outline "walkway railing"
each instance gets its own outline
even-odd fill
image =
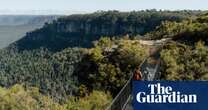
[[[130,75],[131,74],[130,78],[118,94],[114,99],[111,104],[110,104],[106,110],[124,110],[125,106],[127,105],[128,101],[129,100],[132,93],[132,82],[133,74],[131,71]],[[140,65],[140,67],[143,65],[146,60],[146,58]]]
[[[106,110],[125,110],[128,104],[129,104],[129,100],[130,102],[132,98],[132,84],[133,74],[131,71],[130,75],[131,74],[130,78],[118,94],[113,100],[111,104],[110,104]],[[139,65],[141,71],[143,75],[148,77],[142,77],[144,78],[142,79],[145,80],[156,80],[160,77],[159,70],[160,72],[160,60],[159,56],[157,56],[159,53],[158,52],[154,55],[156,55],[156,59],[159,63],[157,63],[154,67],[152,72],[146,71],[148,66],[151,66],[147,64],[148,61],[147,61],[149,57],[144,60],[140,65],[140,67]],[[163,48],[164,43],[159,45]],[[148,75],[154,75],[152,76],[154,77],[149,77],[148,76]],[[147,72],[146,75],[144,75],[145,71]]]
[[[114,99],[107,109],[105,110],[125,110],[127,105],[128,105],[132,95],[132,83],[133,73],[131,73],[131,77],[130,78],[125,85]],[[160,63],[157,63],[154,67],[153,72],[147,72],[147,75],[151,74],[152,75],[154,76],[152,77],[147,78],[149,77],[147,77],[142,80],[157,80],[159,77],[159,72],[158,74],[160,67]],[[142,64],[141,62],[140,68],[144,68],[140,70],[143,72],[145,71],[145,67],[148,67],[146,63],[147,63],[147,59],[146,58],[143,62]],[[159,58],[158,61],[160,61]]]

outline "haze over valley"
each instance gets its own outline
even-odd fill
[[[51,22],[59,17],[60,16],[46,15],[48,16],[38,15],[0,15],[0,48],[2,48],[7,46],[13,42],[21,38],[26,35],[26,33],[34,30],[38,28],[40,28],[47,22]]]

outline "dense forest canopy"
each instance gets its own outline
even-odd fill
[[[166,80],[208,80],[208,49],[201,40],[193,46],[188,46],[183,44],[172,42],[164,46],[164,48],[161,53],[162,66],[161,71],[162,74],[161,79]]]
[[[0,65],[1,69],[0,70],[0,85],[4,87],[9,87],[15,84],[25,84],[23,85],[27,87],[30,86],[38,87],[42,93],[47,94],[49,94],[58,100],[65,99],[67,95],[73,94],[76,90],[77,92],[78,87],[75,86],[77,82],[75,78],[72,75],[76,66],[76,64],[80,61],[82,57],[81,52],[79,49],[67,49],[57,53],[53,54],[47,50],[41,49],[40,50],[26,51],[19,53],[17,51],[13,50],[14,51],[2,50],[0,52]]]
[[[79,99],[75,97],[69,97],[67,102],[64,104],[62,104],[58,103],[49,97],[41,94],[38,90],[38,88],[31,87],[26,89],[21,85],[14,85],[13,87],[9,88],[0,88],[0,109],[3,110],[90,110],[94,109],[105,110],[106,106],[107,107],[111,100],[111,97],[107,94],[101,91],[93,91],[92,94],[81,99]],[[102,98],[99,97],[102,96]]]
[[[146,37],[150,38],[151,39],[155,39],[170,38],[174,40],[182,42],[188,44],[193,44],[196,42],[200,41],[200,40],[204,41],[205,44],[208,44],[208,15],[206,14],[204,15],[203,15],[194,19],[184,20],[181,22],[172,22],[166,21],[161,24],[156,30],[147,34]]]
[[[120,89],[125,83],[129,76],[130,71],[135,68],[140,64],[147,54],[147,47],[143,47],[137,42],[129,40],[112,40],[107,37],[106,38],[102,38],[96,43],[94,48],[89,49],[73,48],[68,48],[63,50],[59,52],[53,53],[46,49],[42,49],[27,51],[18,52],[17,50],[6,50],[4,49],[0,51],[0,85],[4,87],[9,87],[15,84],[22,84],[27,87],[30,86],[38,87],[41,93],[50,95],[51,96],[59,101],[64,101],[69,95],[73,95],[82,96],[89,93],[95,89],[103,89],[107,92],[110,91],[113,95],[117,94]],[[86,91],[83,92],[86,94],[80,94],[80,90],[82,86],[86,87]]]

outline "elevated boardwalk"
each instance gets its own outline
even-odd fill
[[[110,104],[106,110],[133,110],[132,103],[133,98],[132,93],[132,83],[133,73],[131,73],[131,77],[130,78],[125,85],[114,99],[111,104]],[[143,61],[140,66],[140,70],[142,74],[142,80],[149,80],[147,81],[155,80],[159,79],[160,75],[159,70],[160,72],[160,55],[159,53],[160,49],[159,49],[148,57],[148,58]],[[154,46],[163,45],[163,41],[159,43],[157,42],[159,41],[155,42],[152,41],[149,45]],[[146,45],[147,42],[141,41],[140,43],[144,45]]]
[[[148,62],[149,59],[152,60],[152,57],[151,57],[147,59],[146,59],[144,63],[141,65],[140,69],[143,75],[143,80],[149,80],[147,81],[158,80],[160,76],[159,70],[160,68],[160,61],[159,57],[154,58],[153,60],[156,60],[157,63],[155,64],[150,63],[152,62]],[[122,107],[124,108],[120,110],[133,110],[132,104],[133,100],[133,97],[131,93],[129,96],[129,98],[126,103],[128,103]]]

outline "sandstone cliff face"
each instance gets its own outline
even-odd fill
[[[117,37],[126,35],[133,36],[140,34],[141,35],[154,30],[158,26],[160,25],[162,21],[179,21],[184,19],[184,17],[179,16],[175,13],[167,12],[172,14],[163,14],[159,12],[116,12],[105,12],[95,13],[83,15],[74,15],[62,17],[55,21],[51,23],[47,23],[41,28],[29,33],[24,37],[15,43],[16,47],[21,50],[28,50],[40,48],[42,47],[50,50],[57,51],[69,47],[90,47],[93,45],[92,42],[99,39],[101,37],[112,37],[116,36]]]
[[[104,23],[99,25],[94,25],[93,23],[85,22],[75,22],[71,21],[71,22],[64,23],[58,22],[56,23],[55,27],[58,32],[71,33],[77,33],[91,35],[102,35],[111,36],[115,35],[130,34],[140,34],[144,33],[144,29],[145,27],[138,24],[139,25],[135,24],[134,25],[130,24],[121,24],[117,23],[113,24],[108,24]]]

